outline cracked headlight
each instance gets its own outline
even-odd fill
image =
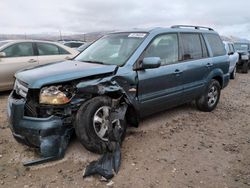
[[[65,104],[69,102],[72,95],[69,95],[67,89],[61,86],[52,86],[48,87],[45,87],[41,89],[39,99],[39,103],[41,104],[45,104],[58,105]]]

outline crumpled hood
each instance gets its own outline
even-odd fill
[[[115,71],[116,67],[115,65],[105,65],[90,63],[76,61],[72,61],[68,61],[58,62],[50,64],[44,65],[39,66],[31,69],[26,69],[16,73],[15,76],[18,79],[28,84],[29,88],[36,88],[38,89],[45,85],[59,83],[76,79],[78,79],[90,76],[101,74],[111,73]]]

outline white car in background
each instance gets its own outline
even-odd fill
[[[239,56],[238,51],[237,53],[234,47],[234,44],[231,42],[224,41],[223,44],[224,42],[225,48],[226,49],[228,56],[229,54],[230,64],[229,70],[230,76],[231,79],[235,79],[236,75],[236,67],[239,60]]]
[[[46,41],[30,40],[15,40],[11,41],[0,41],[0,91],[8,90],[13,88],[14,76],[15,72],[21,69],[29,68],[44,64],[70,59],[76,56],[79,52],[76,50],[63,45],[59,43]]]
[[[61,41],[62,44],[66,46],[71,48],[76,49],[84,44],[84,42],[80,41]]]

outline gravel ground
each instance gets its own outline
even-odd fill
[[[236,79],[230,82],[229,86],[222,91],[221,100],[216,110],[210,113],[206,113],[198,111],[193,104],[184,105],[147,118],[141,121],[139,128],[129,128],[127,135],[122,147],[122,164],[119,173],[109,183],[100,181],[100,177],[92,177],[84,179],[82,177],[83,170],[89,162],[100,157],[89,152],[81,146],[75,138],[70,144],[64,159],[57,161],[35,166],[29,168],[21,166],[23,161],[38,157],[36,151],[18,143],[14,140],[8,127],[8,123],[6,113],[6,106],[8,93],[0,93],[0,187],[77,187],[134,187],[138,188],[143,187],[172,187],[176,188],[191,187],[202,187],[221,188],[225,187],[239,188],[250,187],[250,76],[246,74],[238,74]]]

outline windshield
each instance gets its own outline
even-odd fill
[[[111,65],[115,65],[119,66],[123,65],[138,47],[140,44],[144,39],[146,35],[146,33],[121,33],[117,34],[112,34],[105,36],[98,40],[86,49],[79,55],[74,60],[86,62],[101,63]]]
[[[237,51],[248,51],[248,44],[240,43],[235,43],[234,46]]]

